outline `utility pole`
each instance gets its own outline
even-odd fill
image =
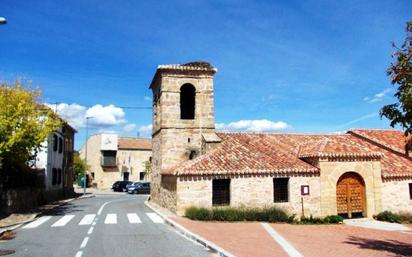
[[[85,159],[86,169],[83,178],[83,195],[87,194],[86,193],[87,175],[88,164],[87,161],[87,157],[88,139],[88,123],[89,119],[94,118],[92,117],[86,117],[86,133],[85,150]]]

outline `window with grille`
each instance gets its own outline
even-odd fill
[[[53,143],[52,141],[53,147],[53,151],[54,151],[56,152],[58,148],[58,138],[56,134],[53,134]]]
[[[58,152],[61,153],[63,152],[63,140],[60,136],[58,139],[59,144],[58,147]]]
[[[56,185],[57,181],[57,170],[58,169],[54,168],[52,170],[52,185]]]
[[[212,201],[213,205],[230,205],[230,179],[216,179],[212,181],[213,185],[213,192]]]
[[[58,168],[60,169],[57,169],[57,183],[59,186],[62,182],[62,169]]]
[[[274,202],[288,202],[289,200],[289,196],[288,198],[289,192],[289,187],[288,189],[289,182],[289,178],[275,178],[273,179],[274,197]]]

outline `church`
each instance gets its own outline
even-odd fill
[[[412,212],[412,154],[405,150],[405,136],[401,131],[377,129],[353,129],[344,134],[336,135],[221,132],[215,131],[214,108],[214,75],[218,70],[204,61],[185,64],[159,65],[150,86],[153,93],[152,170],[152,185],[151,200],[182,216],[189,206],[207,207],[218,206],[245,207],[264,207],[277,206],[285,209],[291,214],[321,217],[338,214],[348,218],[357,217],[370,217],[384,210],[396,212]]]

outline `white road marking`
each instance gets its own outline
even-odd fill
[[[92,234],[94,227],[92,227],[94,226],[90,227],[89,231],[87,233],[88,235]]]
[[[110,213],[112,214],[107,214],[104,222],[106,224],[117,224],[117,216],[118,215],[114,214]]]
[[[88,214],[84,216],[80,222],[79,225],[88,225],[92,224],[96,215],[94,214]]]
[[[89,239],[89,237],[85,237],[82,242],[80,246],[80,248],[84,248],[87,244]]]
[[[25,229],[31,228],[35,228],[39,226],[47,221],[52,217],[50,216],[43,216],[38,219],[28,224],[23,227]]]
[[[135,224],[137,223],[141,223],[141,221],[137,214],[135,213],[128,213],[127,216],[130,224],[131,223]]]
[[[71,221],[75,216],[76,215],[65,215],[52,225],[51,227],[62,227],[66,225],[67,225],[67,223]]]
[[[292,244],[290,243],[278,233],[275,230],[275,229],[268,224],[266,223],[261,223],[261,224],[263,227],[269,234],[283,249],[290,257],[304,257],[298,250],[294,248]]]
[[[155,223],[164,223],[164,221],[158,214],[154,213],[146,213],[147,216]]]
[[[83,252],[82,251],[78,251],[75,256],[76,257],[81,257]]]
[[[101,215],[102,212],[104,207],[111,202],[113,201],[108,201],[110,202],[104,202],[106,203],[102,204],[97,213],[97,215]]]

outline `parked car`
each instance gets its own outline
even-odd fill
[[[127,185],[126,188],[126,192],[129,192],[129,188],[131,187],[138,186],[136,185],[143,183],[141,182],[134,182],[132,183]]]
[[[115,181],[112,186],[112,190],[116,192],[126,192],[126,186],[132,183],[131,181]]]
[[[134,185],[129,186],[128,191],[126,191],[130,194],[150,194],[150,183],[148,182],[140,182],[136,183],[132,184]]]

